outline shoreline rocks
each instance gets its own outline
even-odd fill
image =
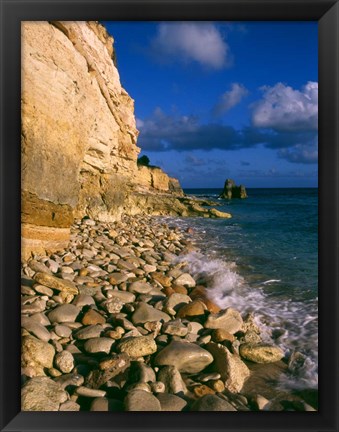
[[[208,298],[208,287],[197,284],[185,262],[176,258],[194,246],[191,234],[148,216],[126,217],[122,221],[113,223],[100,222],[89,219],[77,220],[71,229],[71,240],[67,249],[47,255],[37,255],[22,265],[22,352],[23,410],[44,410],[44,405],[51,410],[70,411],[192,411],[269,410],[277,408],[282,397],[295,399],[294,410],[311,409],[301,397],[276,390],[269,383],[270,393],[260,384],[260,394],[252,394],[256,375],[264,374],[260,366],[269,367],[283,363],[284,354],[279,347],[264,344],[260,337],[260,329],[254,324],[252,316],[242,316],[241,312],[231,308],[221,309]],[[56,388],[56,400],[50,393]]]
[[[230,179],[226,179],[224,186],[223,192],[220,194],[220,198],[229,199],[238,198],[243,199],[247,198],[247,193],[245,187],[246,186],[241,185],[239,186],[235,185],[235,184],[234,180]]]

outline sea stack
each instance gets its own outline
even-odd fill
[[[230,179],[226,179],[223,191],[220,196],[220,198],[230,199],[235,198],[239,198],[243,199],[248,197],[246,191],[245,186],[241,185],[239,186],[235,185],[235,184],[234,180]]]

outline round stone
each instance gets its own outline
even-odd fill
[[[84,315],[82,319],[82,324],[87,325],[104,324],[106,321],[106,319],[98,312],[96,310],[90,309]]]
[[[96,353],[103,352],[109,354],[111,349],[111,347],[114,342],[114,340],[110,338],[101,337],[95,337],[97,338],[92,338],[87,340],[84,345],[84,349],[89,353]]]
[[[156,357],[155,362],[156,365],[174,365],[180,372],[195,373],[202,371],[206,367],[213,362],[213,356],[209,352],[197,345],[192,343],[186,342],[172,341],[169,345],[162,350]]]
[[[62,325],[56,325],[54,328],[55,333],[59,336],[62,337],[70,337],[72,333],[72,331],[68,326]]]
[[[187,273],[183,273],[176,279],[175,279],[174,283],[178,285],[182,285],[191,288],[195,287],[196,283],[192,276]]]
[[[207,308],[206,307],[202,301],[198,300],[194,300],[194,301],[181,307],[178,312],[177,315],[178,318],[182,318],[198,316],[204,315],[205,312]]]
[[[160,402],[162,411],[181,411],[186,407],[187,403],[184,399],[173,394],[165,393],[158,393],[156,397]]]
[[[223,310],[218,313],[209,315],[205,323],[205,328],[214,329],[222,328],[232,334],[238,332],[242,327],[243,321],[241,316],[239,312],[231,308],[227,308],[226,310]]]
[[[71,322],[75,321],[80,312],[79,308],[71,304],[64,304],[66,305],[61,305],[52,310],[48,315],[49,320],[53,323],[55,322],[59,323],[66,322]]]
[[[56,354],[54,360],[55,365],[57,369],[64,373],[69,373],[73,370],[74,366],[74,358],[72,354],[70,352],[66,351],[60,351],[62,352]]]
[[[118,346],[118,350],[127,354],[131,357],[135,357],[136,358],[145,356],[153,354],[157,351],[157,346],[154,340],[153,336],[142,336],[138,337],[133,337],[124,339],[120,342]]]
[[[140,281],[136,281],[132,283],[131,283],[128,288],[128,291],[132,293],[142,294],[146,294],[150,292],[152,290],[152,286],[149,284],[145,282]]]
[[[161,406],[159,400],[155,396],[148,392],[143,390],[133,390],[128,393],[124,401],[125,409],[127,411],[161,411]]]
[[[139,303],[135,311],[132,316],[132,322],[135,324],[141,324],[150,321],[168,321],[171,319],[169,315],[147,304],[143,303]]]
[[[85,340],[93,338],[99,338],[103,330],[103,326],[101,325],[89,325],[79,330],[74,334],[74,338],[81,340]]]
[[[24,322],[22,322],[22,327],[41,340],[45,342],[48,342],[51,338],[51,333],[41,324],[28,319]]]
[[[191,411],[236,411],[236,409],[228,402],[226,400],[222,399],[216,395],[205,395],[197,400],[193,405]]]
[[[247,360],[257,363],[272,363],[280,360],[284,357],[284,353],[279,347],[267,344],[256,344],[246,343],[240,345],[239,351],[241,356]]]

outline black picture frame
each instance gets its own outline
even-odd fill
[[[184,0],[126,0],[122,1],[102,0],[95,1],[71,0],[66,1],[24,0],[0,0],[1,28],[1,214],[0,224],[1,324],[0,348],[1,374],[0,431],[123,431],[235,431],[338,431],[338,381],[339,377],[338,360],[338,313],[339,309],[338,294],[338,176],[339,64],[339,3],[334,0]],[[161,412],[157,413],[29,412],[20,412],[20,304],[19,300],[20,270],[20,22],[26,20],[56,20],[72,20],[235,20],[317,20],[319,28],[319,274],[319,378],[319,410],[315,412],[251,412],[221,413],[207,412],[171,413]]]

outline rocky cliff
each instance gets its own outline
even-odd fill
[[[137,166],[137,158],[140,150],[137,146],[138,132],[136,128],[133,100],[121,85],[118,71],[116,67],[113,39],[98,22],[22,22],[22,29],[22,246],[23,258],[27,257],[32,250],[38,252],[57,249],[66,245],[69,238],[69,228],[74,219],[87,215],[97,220],[108,221],[119,219],[122,214],[148,213],[153,214],[165,214],[170,208],[170,214],[184,214],[184,205],[175,198],[183,195],[179,182],[169,177],[158,168]],[[159,198],[158,193],[163,193],[163,209]]]

